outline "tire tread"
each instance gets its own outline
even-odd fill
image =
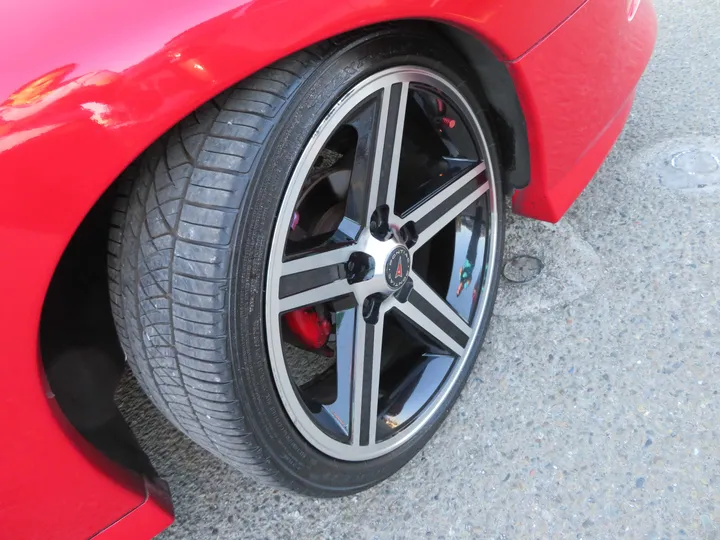
[[[192,112],[143,155],[119,178],[108,242],[108,274],[112,310],[120,340],[132,370],[144,391],[170,422],[204,448],[266,484],[276,487],[299,488],[279,474],[247,427],[242,407],[236,395],[226,342],[228,321],[225,311],[232,230],[239,217],[247,185],[251,180],[261,148],[296,88],[323,56],[303,51],[259,72]]]

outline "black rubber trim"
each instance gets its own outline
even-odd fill
[[[513,189],[522,189],[530,184],[530,151],[527,126],[521,105],[507,64],[497,58],[490,48],[475,36],[461,29],[442,25],[442,32],[472,68],[483,91],[474,97],[486,101],[487,114],[493,133],[497,139],[496,149],[501,161],[501,176],[505,193],[510,194]]]

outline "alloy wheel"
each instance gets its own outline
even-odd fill
[[[276,388],[289,418],[308,442],[325,454],[344,461],[361,461],[380,457],[411,441],[443,406],[474,348],[487,308],[499,232],[496,202],[497,185],[481,126],[461,93],[441,76],[425,68],[401,66],[381,71],[359,83],[331,108],[310,139],[295,168],[280,207],[270,249],[265,310],[268,351]],[[309,326],[312,339],[298,325]],[[298,357],[302,368],[293,364]]]

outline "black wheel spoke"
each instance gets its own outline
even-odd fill
[[[471,327],[434,291],[418,276],[413,276],[413,289],[410,293],[406,303],[399,304],[397,308],[407,317],[425,330],[425,332],[436,340],[451,353],[461,355],[465,348],[472,333]]]
[[[392,209],[394,205],[403,132],[409,84],[398,82],[384,88],[382,95],[382,102],[377,133],[372,176],[368,199],[366,222],[368,225],[375,209],[385,205]]]
[[[362,316],[356,317],[354,348],[355,363],[352,398],[353,402],[351,441],[353,445],[366,446],[375,442],[380,369],[382,336],[384,325],[384,314],[382,314],[376,324],[367,324]]]
[[[352,251],[352,247],[344,247],[291,260],[282,264],[282,272],[277,293],[280,300],[280,311],[285,312],[305,306],[317,304],[347,294],[351,292],[346,278],[345,265]]]

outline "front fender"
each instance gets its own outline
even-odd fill
[[[1,483],[0,508],[13,509],[2,513],[3,530],[16,536],[46,538],[51,530],[86,537],[129,512],[147,497],[141,480],[124,475],[85,444],[62,417],[44,382],[38,342],[38,329],[45,293],[58,261],[83,217],[124,168],[173,124],[219,92],[278,59],[318,41],[349,30],[395,19],[430,19],[458,27],[483,40],[500,60],[516,59],[566,17],[582,0],[528,3],[524,0],[222,0],[207,2],[193,0],[155,1],[25,0],[4,6],[0,26],[0,215],[0,387],[0,423],[10,443],[0,445]]]
[[[485,42],[500,59],[515,59],[568,16],[581,0],[564,0],[530,5],[524,0],[489,1],[463,0],[223,0],[212,2],[189,0],[150,2],[99,2],[72,0],[71,5],[43,0],[15,3],[0,23],[0,51],[16,51],[0,61],[0,169],[5,187],[16,179],[23,180],[0,204],[0,221],[27,222],[29,213],[37,226],[69,235],[102,192],[140,152],[186,114],[224,89],[278,59],[318,41],[349,30],[389,20],[429,18],[462,28]],[[64,202],[62,216],[47,208],[47,200]],[[14,202],[19,198],[25,202],[20,208]]]

